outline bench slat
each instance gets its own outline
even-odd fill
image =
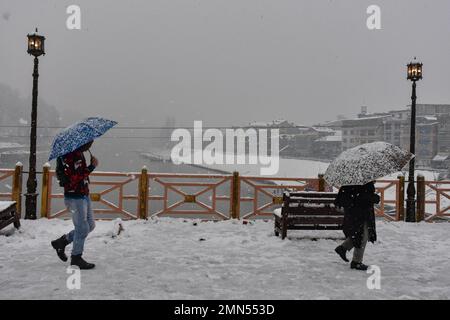
[[[300,197],[313,198],[336,198],[338,193],[332,192],[290,192],[288,197],[287,194],[285,194],[285,196],[290,198]]]
[[[340,216],[345,214],[337,210],[337,208],[323,207],[303,207],[299,206],[301,207],[291,207],[287,208],[283,207],[282,209],[282,213],[287,213],[289,217],[290,216],[303,215],[336,215]]]
[[[297,225],[293,226],[291,226],[290,225],[289,230],[342,230],[342,225]]]
[[[297,197],[291,197],[293,198],[288,198],[286,201],[286,203],[327,203],[333,204],[335,200],[335,198],[315,198]]]
[[[2,203],[0,214],[0,230],[9,225],[10,224],[14,224],[15,227],[18,228],[20,227],[20,215],[17,213],[16,208],[16,202],[12,201],[8,201]]]
[[[336,224],[340,225],[343,224],[344,218],[342,217],[324,217],[310,216],[307,216],[303,217],[299,217],[289,218],[288,221],[288,226],[290,226],[296,224]]]

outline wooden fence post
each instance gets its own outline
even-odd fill
[[[18,162],[16,163],[13,179],[12,193],[11,200],[16,202],[16,207],[17,213],[21,216],[22,193],[22,175],[23,167],[22,163]]]
[[[404,213],[405,209],[404,205],[405,201],[405,180],[404,176],[400,176],[396,177],[398,178],[398,186],[396,198],[397,198],[397,209],[396,207],[397,215],[397,220],[400,221],[404,221],[405,217]]]
[[[231,205],[231,218],[234,219],[239,219],[240,215],[240,185],[239,172],[235,171],[236,172],[233,172],[232,184]]]
[[[417,179],[417,198],[416,217],[416,221],[419,222],[424,220],[425,214],[425,180],[424,176],[418,174]]]
[[[324,174],[318,174],[318,191],[321,192],[325,191],[325,185]]]
[[[41,218],[48,218],[49,216],[49,204],[50,184],[49,173],[50,169],[50,165],[47,161],[47,163],[45,163],[43,167],[42,180],[41,201]]]
[[[146,166],[144,166],[141,171],[141,174],[139,178],[139,191],[138,200],[139,204],[138,217],[140,219],[147,219],[148,217],[148,174]]]

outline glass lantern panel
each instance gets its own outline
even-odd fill
[[[34,41],[35,48],[36,50],[40,50],[41,46],[41,40],[40,38],[36,38],[35,43]]]

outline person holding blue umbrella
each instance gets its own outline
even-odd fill
[[[99,164],[98,160],[90,152],[91,147],[95,138],[99,137],[112,127],[117,124],[117,122],[97,117],[91,117],[78,122],[58,133],[53,142],[49,159],[50,160],[57,158],[56,174],[60,184],[64,189],[64,203],[71,215],[74,226],[73,230],[50,243],[55,250],[58,256],[64,262],[69,259],[65,253],[65,248],[68,244],[73,243],[70,264],[77,266],[81,269],[91,269],[95,267],[94,264],[86,262],[82,257],[86,236],[95,228],[95,224],[91,202],[89,196],[89,176]],[[90,164],[88,166],[84,155],[84,151],[90,153]]]

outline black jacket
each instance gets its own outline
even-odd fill
[[[362,240],[364,223],[367,223],[369,237],[368,241],[375,242],[377,238],[376,232],[374,208],[374,204],[379,203],[380,197],[375,192],[375,186],[373,182],[367,184],[362,186],[355,185],[353,186],[344,186],[339,189],[338,195],[335,201],[335,205],[338,207],[344,208],[344,223],[343,230],[346,237],[350,237],[352,239],[354,247],[360,248]]]

